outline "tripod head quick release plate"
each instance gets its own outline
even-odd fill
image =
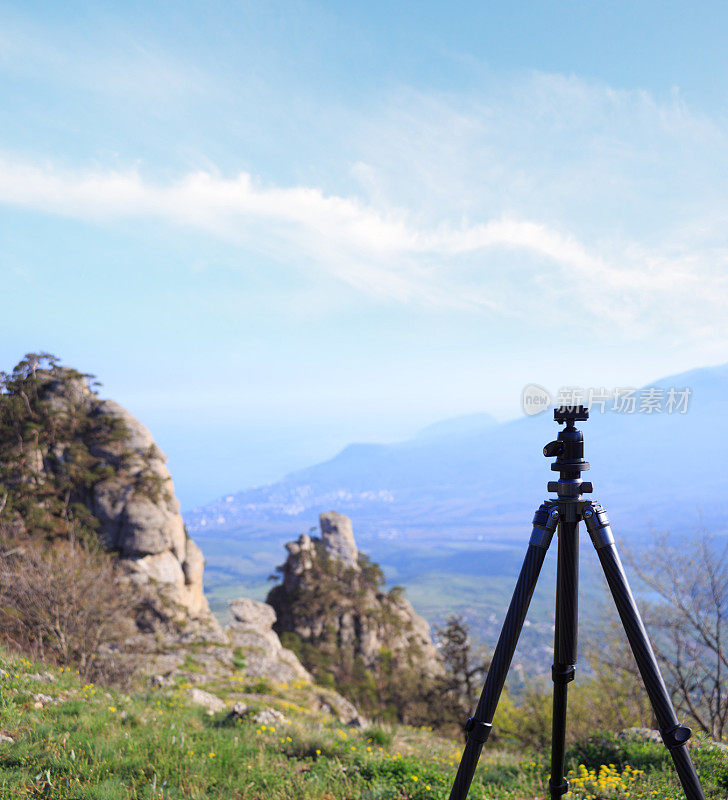
[[[549,443],[543,448],[544,456],[556,459],[551,466],[551,470],[559,472],[559,481],[548,482],[548,491],[558,493],[560,499],[568,499],[577,500],[581,494],[593,491],[591,483],[581,481],[580,473],[589,469],[590,465],[584,458],[583,433],[575,427],[575,421],[586,421],[589,417],[589,410],[582,405],[575,406],[562,406],[554,409],[554,421],[566,425],[559,433],[556,440]]]

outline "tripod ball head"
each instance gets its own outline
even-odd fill
[[[590,411],[582,405],[557,407],[554,411],[554,420],[560,424],[565,424],[565,428],[559,432],[556,440],[549,443],[543,448],[544,457],[557,459],[551,464],[551,469],[560,473],[560,481],[548,483],[548,490],[558,492],[560,498],[568,497],[577,498],[583,493],[591,491],[591,484],[581,481],[580,473],[589,469],[589,464],[584,458],[583,434],[575,426],[574,422],[588,420]]]

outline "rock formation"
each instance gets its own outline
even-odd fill
[[[245,598],[239,598],[229,604],[234,619],[226,629],[232,647],[240,649],[245,656],[245,673],[252,677],[263,677],[284,683],[300,680],[311,682],[312,678],[293,652],[283,647],[278,636],[273,629],[276,618],[275,611],[268,604]]]
[[[359,571],[358,560],[358,550],[355,542],[351,520],[344,515],[332,511],[320,514],[321,541],[325,552],[331,558],[337,559],[353,570]]]
[[[306,667],[321,681],[331,680],[338,687],[350,686],[349,696],[357,702],[369,674],[379,686],[388,681],[395,694],[409,682],[422,688],[442,673],[441,659],[432,641],[427,622],[415,612],[400,590],[383,591],[384,579],[380,569],[357,550],[350,519],[340,514],[331,512],[320,515],[321,537],[313,538],[305,534],[287,545],[288,557],[280,569],[282,582],[270,592],[267,601],[274,608],[277,618],[275,629],[287,644],[295,649]]]
[[[90,510],[99,521],[99,534],[110,549],[118,552],[124,566],[138,585],[156,584],[172,602],[181,606],[182,613],[205,618],[211,616],[203,591],[204,558],[199,548],[187,534],[166,462],[167,458],[144,425],[115,401],[101,399],[91,389],[85,377],[67,368],[57,367],[52,370],[38,370],[37,376],[42,386],[41,394],[45,402],[58,413],[84,414],[91,419],[106,417],[117,422],[122,435],[108,441],[94,442],[89,450],[98,461],[97,470],[109,472],[109,477],[94,483],[90,497],[84,498]],[[59,442],[56,446],[63,458],[74,442]],[[40,452],[41,469],[45,468],[47,457]]]
[[[119,552],[135,581],[141,584],[154,582],[164,589],[170,599],[181,606],[190,616],[209,617],[210,611],[203,590],[204,559],[201,550],[186,533],[178,501],[175,496],[171,476],[166,466],[166,457],[144,425],[118,404],[110,400],[97,400],[89,393],[89,413],[104,414],[120,420],[129,435],[123,443],[126,453],[124,469],[94,486],[92,508],[101,524],[100,533],[109,547]],[[113,465],[116,453],[97,450],[96,454],[106,457]],[[146,483],[147,491],[139,491],[139,483]]]
[[[277,634],[273,629],[276,619],[275,611],[270,605],[247,598],[240,598],[229,602],[233,620],[225,630],[234,653],[244,659],[244,672],[247,678],[258,678],[282,684],[296,685],[299,690],[305,690],[306,701],[310,708],[333,714],[343,723],[360,726],[366,722],[354,705],[332,689],[314,685],[312,677],[292,651],[283,647]]]
[[[321,539],[302,534],[297,541],[286,544],[289,556],[282,568],[282,585],[271,591],[268,598],[278,617],[277,632],[293,632],[305,641],[319,639],[328,626],[342,646],[361,658],[367,668],[371,668],[379,659],[383,647],[397,653],[414,648],[420,653],[424,674],[440,674],[440,658],[431,638],[427,621],[416,613],[407,599],[398,591],[386,593],[381,590],[381,582],[369,576],[378,569],[357,551],[350,519],[334,511],[320,514]],[[321,568],[325,563],[341,585],[342,593],[335,605],[322,611],[317,600],[331,588],[322,581]],[[310,596],[313,601],[308,607],[296,601],[303,595]],[[363,576],[361,562],[366,566]]]
[[[213,691],[231,694],[244,705],[247,691],[257,698],[261,686],[279,693],[293,692],[296,701],[313,711],[332,713],[345,723],[362,724],[356,707],[331,689],[317,686],[293,652],[283,647],[274,629],[275,611],[266,604],[243,598],[232,602],[233,623],[224,632],[210,612],[203,590],[204,557],[186,533],[165,456],[146,427],[117,403],[99,398],[83,374],[59,365],[53,356],[28,356],[10,374],[0,373],[0,604],[0,613],[16,608],[4,605],[2,589],[23,573],[35,591],[37,573],[30,558],[33,552],[38,564],[59,564],[58,555],[72,550],[79,539],[87,543],[97,561],[88,561],[86,590],[80,602],[93,603],[92,626],[111,619],[110,632],[101,634],[92,656],[103,656],[107,676],[125,680],[138,671],[148,674],[158,688],[183,681],[190,684],[189,699],[216,714],[227,706]],[[338,534],[334,525],[328,535],[332,555],[349,560],[357,554],[352,534]],[[55,587],[64,568],[48,567],[48,585]],[[76,632],[80,640],[90,639],[87,627]],[[12,596],[12,602],[25,603],[23,592]],[[24,607],[13,619],[30,619]],[[38,593],[44,603],[59,594],[42,595],[42,587]],[[109,553],[95,549],[99,540]],[[100,586],[107,590],[102,595],[92,590]],[[27,638],[35,641],[34,629]]]
[[[21,362],[10,376],[3,374],[0,415],[0,536],[16,537],[15,552],[22,552],[22,541],[52,544],[56,539],[59,552],[65,541],[99,538],[115,559],[114,575],[125,603],[131,603],[126,621],[132,624],[124,640],[115,635],[112,650],[131,664],[142,653],[149,669],[168,673],[185,661],[184,647],[194,640],[215,648],[227,644],[219,624],[211,614],[203,590],[204,558],[199,548],[187,535],[164,455],[145,426],[117,403],[99,398],[84,375],[68,367],[60,367],[52,357],[43,357],[49,365],[40,369],[36,358]]]

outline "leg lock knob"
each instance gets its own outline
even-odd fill
[[[682,746],[692,737],[692,728],[679,724],[669,729],[660,730],[663,741],[666,747],[670,749]]]
[[[566,684],[574,680],[575,676],[575,665],[558,665],[554,664],[552,667],[552,682],[560,684]]]
[[[465,726],[465,730],[468,734],[468,739],[472,739],[482,744],[486,742],[492,730],[492,724],[481,721],[474,717],[470,717],[466,722]]]
[[[560,797],[565,794],[569,792],[569,785],[567,781],[563,779],[560,784],[554,784],[550,778],[549,783],[549,791],[552,798],[556,798]]]

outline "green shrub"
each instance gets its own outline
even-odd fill
[[[367,741],[382,747],[389,747],[392,741],[393,733],[379,726],[367,728],[364,734]]]
[[[270,681],[266,678],[261,677],[261,678],[254,682],[247,684],[245,688],[247,692],[261,694],[269,694],[273,691],[273,687]]]
[[[701,776],[705,776],[709,778],[712,783],[722,790],[723,797],[728,795],[728,760],[726,757],[726,746],[714,743],[706,743],[701,747],[693,750],[694,759],[696,763],[696,767]]]
[[[246,665],[246,661],[244,653],[240,647],[236,647],[233,651],[232,663],[235,668],[239,670],[244,670]]]

